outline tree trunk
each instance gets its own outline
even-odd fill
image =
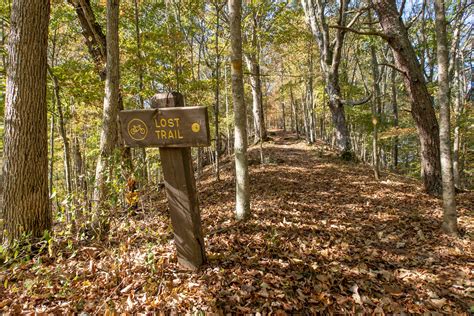
[[[46,91],[48,27],[50,8],[50,1],[36,1],[14,0],[12,6],[8,53],[8,73],[6,83],[6,98],[4,160],[3,170],[4,182],[4,209],[5,231],[4,240],[9,244],[15,239],[21,237],[23,233],[31,234],[31,238],[39,238],[43,236],[45,230],[50,230],[52,219],[51,208],[48,192],[48,157],[47,112]]]
[[[254,128],[255,130],[254,137],[255,144],[261,140],[265,141],[267,138],[263,109],[263,100],[261,76],[260,63],[260,44],[258,36],[259,26],[257,15],[255,11],[252,14],[252,29],[251,52],[245,55],[245,58],[250,75],[250,79],[252,92],[252,97],[253,103],[252,103],[254,122]]]
[[[438,99],[440,110],[440,143],[441,165],[441,171],[443,187],[443,208],[444,212],[443,221],[443,229],[449,234],[454,235],[458,235],[455,193],[455,189],[453,175],[450,139],[450,117],[449,94],[449,63],[445,11],[445,7],[444,0],[435,0],[434,4],[436,20],[435,25],[437,44],[438,78]]]
[[[373,160],[373,164],[374,176],[376,180],[380,180],[380,172],[378,148],[378,125],[379,121],[378,114],[378,109],[380,109],[380,98],[379,77],[378,64],[375,45],[371,43],[370,53],[371,51],[371,61],[373,85],[372,87],[373,93],[373,97],[371,109],[372,114],[373,134],[372,152]],[[369,16],[373,13],[369,12]],[[368,20],[371,21],[371,19]]]
[[[58,78],[54,74],[50,68],[50,74],[53,81],[53,85],[56,107],[57,107],[59,122],[59,130],[63,141],[64,151],[64,169],[66,186],[67,194],[70,196],[72,193],[72,188],[71,165],[71,158],[69,140],[67,136],[64,118],[63,108],[62,107],[60,93],[60,88]]]
[[[215,68],[215,77],[216,81],[215,94],[214,117],[215,133],[215,170],[216,180],[219,181],[220,179],[220,167],[219,163],[220,149],[220,138],[219,125],[220,89],[220,63],[219,40],[220,16],[220,5],[216,2],[215,6],[216,12],[216,18],[215,41],[215,51],[216,55]]]
[[[325,80],[326,87],[326,91],[329,97],[329,104],[335,129],[335,139],[337,147],[341,152],[341,156],[346,159],[350,159],[351,155],[350,140],[349,134],[346,123],[339,82],[339,70],[345,33],[342,29],[336,29],[334,39],[330,38],[329,26],[326,20],[326,10],[327,0],[301,0],[302,5],[305,12],[306,18],[311,28],[314,37],[319,46],[320,54],[321,69]],[[345,27],[346,13],[349,1],[343,0],[340,4],[337,24],[342,27]]]
[[[328,93],[329,97],[329,108],[331,112],[332,118],[333,123],[335,128],[335,140],[337,148],[342,151],[343,156],[349,154],[350,156],[350,142],[349,133],[347,127],[345,115],[345,110],[343,105],[340,100],[340,94],[338,84],[335,86],[330,83],[327,86],[328,91],[333,91]]]
[[[88,205],[88,200],[87,191],[88,193],[87,184],[85,170],[83,159],[81,153],[81,149],[79,143],[79,141],[76,136],[73,141],[73,149],[74,163],[76,179],[76,188],[83,196],[84,201],[84,205]],[[80,210],[77,215],[82,215]]]
[[[392,69],[391,74],[391,95],[393,114],[393,124],[395,128],[398,128],[399,124],[398,107],[397,97],[396,76],[396,70]],[[399,140],[398,135],[396,135],[393,140],[392,155],[392,166],[394,170],[397,170],[398,166],[398,160],[399,152],[398,154]]]
[[[87,45],[90,54],[96,64],[96,68],[101,79],[105,81],[106,73],[105,67],[107,59],[107,53],[106,55],[107,48],[106,37],[103,33],[101,25],[97,22],[89,0],[68,0],[69,3],[73,5],[81,25],[82,33]],[[121,147],[122,171],[123,176],[126,178],[130,175],[133,169],[131,154],[131,148],[123,146],[122,142],[118,141]],[[122,98],[119,90],[119,110],[123,110],[123,105]]]
[[[309,139],[310,143],[315,143],[315,123],[314,104],[313,81],[313,46],[311,42],[308,49],[309,53],[308,63],[309,65],[309,74],[306,86],[306,100],[308,112],[309,122]]]
[[[231,146],[231,129],[229,115],[229,101],[227,83],[227,66],[225,66],[224,69],[224,83],[225,103],[226,122],[227,142],[227,154],[230,155],[232,151]]]
[[[286,132],[286,118],[285,103],[283,102],[281,102],[282,119],[282,126],[281,126],[284,132]]]
[[[99,207],[103,205],[107,197],[107,189],[106,180],[113,168],[110,164],[113,157],[112,157],[117,141],[118,133],[117,122],[119,103],[119,40],[118,33],[119,11],[119,0],[107,0],[107,33],[106,37],[107,49],[107,61],[104,104],[103,111],[103,118],[100,142],[100,152],[96,168],[96,176],[94,192],[94,200]]]
[[[295,126],[294,129],[296,133],[296,137],[299,138],[300,131],[299,128],[298,111],[297,102],[294,97],[292,86],[290,84],[290,95],[294,119]]]
[[[254,138],[254,143],[258,143],[260,140],[260,134],[266,134],[265,128],[261,120],[263,116],[261,112],[262,96],[261,86],[260,69],[258,62],[254,59],[257,57],[250,55],[245,55],[245,59],[247,64],[247,67],[250,73],[250,84],[252,92],[252,103],[253,121],[254,131],[255,129]]]
[[[54,113],[51,113],[50,137],[50,148],[49,169],[49,196],[51,197],[53,193],[53,184],[54,164],[54,143],[55,123],[55,118]]]
[[[453,175],[456,188],[461,188],[460,165],[459,161],[460,159],[460,141],[461,127],[460,125],[461,121],[461,117],[463,110],[463,80],[461,79],[462,75],[460,69],[460,65],[462,65],[463,61],[460,53],[458,59],[457,57],[454,67],[454,73],[456,85],[455,106],[454,105],[455,119],[454,135],[453,148]]]
[[[229,11],[231,52],[231,57],[232,91],[234,107],[235,137],[235,141],[234,150],[235,154],[236,194],[236,217],[239,221],[250,217],[250,202],[247,145],[246,109],[244,95],[243,75],[242,66],[242,48],[241,25],[241,14],[242,0],[228,0]]]
[[[144,76],[141,48],[141,37],[139,21],[139,13],[138,0],[134,0],[134,14],[135,30],[137,50],[136,55],[138,62],[137,72],[138,78],[138,96],[139,100],[140,108],[144,109],[144,99],[142,94],[144,87]],[[139,157],[141,170],[140,174],[142,179],[140,181],[144,180],[147,184],[149,182],[148,165],[147,157],[146,152],[146,148],[142,147],[144,148],[139,148]]]
[[[105,68],[104,70],[106,51],[106,36],[103,34],[101,26],[97,22],[91,7],[90,0],[67,0],[74,7],[82,29],[82,33],[86,43],[88,50],[94,61],[97,71],[103,81],[105,78]]]
[[[427,193],[434,195],[438,195],[442,192],[439,140],[439,129],[438,124],[432,104],[431,97],[427,89],[422,69],[420,65],[412,45],[408,36],[407,30],[400,17],[394,0],[375,0],[373,3],[381,24],[384,38],[390,46],[394,54],[397,66],[404,74],[404,82],[411,104],[411,112],[418,131],[421,147],[421,163],[423,172],[424,186]]]

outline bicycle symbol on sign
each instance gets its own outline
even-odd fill
[[[144,140],[147,135],[147,127],[145,123],[141,120],[136,118],[131,120],[128,124],[128,132],[130,137],[135,140]]]

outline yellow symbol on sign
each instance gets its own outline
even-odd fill
[[[200,124],[198,123],[193,123],[191,127],[193,132],[196,133],[198,133],[200,130]]]
[[[142,120],[135,118],[130,121],[129,122],[127,128],[129,136],[134,140],[140,141],[141,140],[145,139],[148,133],[148,129],[146,125]]]

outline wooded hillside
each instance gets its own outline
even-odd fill
[[[469,1],[323,0],[49,0],[45,1],[7,0],[0,2],[0,164],[0,311],[16,314],[22,311],[110,313],[155,311],[233,313],[422,313],[428,311],[462,314],[474,312],[472,253],[474,194],[473,4]]]

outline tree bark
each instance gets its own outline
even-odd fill
[[[398,105],[397,97],[396,76],[396,70],[392,69],[391,74],[391,95],[393,115],[393,124],[395,128],[398,128],[399,124]],[[399,145],[399,140],[398,135],[396,135],[393,140],[392,155],[392,166],[395,171],[398,167]]]
[[[342,53],[342,49],[345,35],[345,31],[339,28],[335,32],[335,38],[332,40],[329,33],[329,27],[326,18],[326,8],[329,3],[325,0],[301,0],[302,5],[307,19],[320,50],[320,56],[321,68],[326,85],[326,91],[329,97],[329,105],[335,129],[335,133],[337,148],[342,152],[342,157],[347,158],[351,157],[350,138],[346,123],[344,107],[342,101],[339,80],[339,69]],[[343,0],[338,9],[339,13],[337,25],[345,27],[345,18],[349,0]]]
[[[138,63],[137,71],[138,79],[138,96],[140,108],[144,109],[144,99],[142,94],[144,87],[144,75],[142,58],[141,45],[141,36],[139,20],[139,9],[138,0],[134,0],[134,20],[135,24],[136,46],[137,50],[136,55]],[[139,152],[140,168],[141,168],[140,173],[141,178],[140,181],[144,181],[147,183],[149,182],[148,163],[146,151],[146,148],[138,148]]]
[[[449,94],[449,69],[448,44],[446,27],[445,8],[444,0],[434,0],[435,16],[435,26],[437,42],[438,78],[438,101],[440,109],[440,143],[441,165],[441,170],[443,189],[442,197],[443,197],[443,228],[447,234],[458,235],[456,206],[455,195],[455,189],[453,175],[451,151],[450,138],[450,117]]]
[[[50,75],[53,81],[53,85],[56,107],[58,112],[59,124],[59,130],[63,141],[64,153],[64,169],[66,186],[67,194],[70,195],[72,194],[72,188],[71,165],[71,158],[69,141],[66,130],[63,110],[61,102],[60,92],[60,88],[58,78],[54,74],[50,68],[49,71]]]
[[[105,94],[103,110],[103,118],[100,142],[100,152],[96,168],[96,174],[94,192],[94,200],[97,204],[96,206],[101,207],[106,199],[107,193],[107,189],[106,180],[112,170],[111,161],[113,153],[117,143],[118,134],[117,121],[119,106],[119,41],[118,33],[119,11],[119,0],[107,0],[107,64],[106,71]]]
[[[220,158],[219,160],[220,152],[220,140],[219,125],[220,89],[220,62],[219,39],[220,17],[220,8],[218,2],[215,3],[216,15],[215,43],[215,51],[216,55],[215,66],[215,77],[216,81],[215,94],[214,117],[215,133],[215,170],[216,180],[219,181],[220,179],[220,164],[219,166]]]
[[[296,133],[296,137],[299,138],[300,132],[299,126],[298,111],[297,102],[294,97],[292,85],[290,85],[290,95],[293,113],[294,115],[294,119],[295,127],[294,129]]]
[[[73,146],[74,165],[76,180],[76,190],[82,193],[84,201],[84,205],[87,205],[88,200],[87,195],[88,190],[87,185],[85,170],[84,162],[82,156],[78,138],[74,136],[73,142]],[[81,212],[78,212],[78,216],[82,214]]]
[[[265,141],[267,138],[267,134],[263,110],[263,100],[260,65],[260,45],[258,37],[259,27],[258,18],[256,12],[252,12],[252,22],[251,49],[250,53],[244,55],[250,75],[250,80],[252,92],[252,106],[254,122],[254,144],[261,140]]]
[[[439,129],[438,124],[432,104],[431,97],[427,89],[422,69],[412,46],[405,26],[399,16],[396,5],[395,0],[376,0],[372,3],[379,18],[384,38],[388,43],[393,51],[397,66],[404,74],[404,82],[411,104],[411,112],[418,131],[421,147],[421,162],[423,175],[424,185],[426,192],[433,195],[440,195],[442,190],[439,142]]]
[[[235,136],[234,142],[236,185],[236,220],[244,220],[250,216],[250,201],[247,146],[246,108],[244,97],[243,72],[242,67],[242,47],[241,24],[241,14],[242,0],[228,0],[230,28],[231,54],[231,62],[232,92],[234,108]]]
[[[73,5],[75,9],[82,28],[82,33],[86,42],[90,54],[96,65],[96,68],[101,80],[105,80],[106,74],[107,48],[106,37],[103,33],[101,25],[97,22],[89,0],[68,0],[69,3]],[[121,146],[122,170],[122,174],[126,179],[132,172],[133,168],[131,154],[131,148],[125,147],[119,142]],[[123,103],[120,91],[119,92],[119,110],[123,110]]]
[[[48,192],[48,150],[46,89],[48,28],[50,9],[50,1],[36,1],[14,0],[12,4],[11,19],[8,50],[8,67],[6,85],[6,98],[4,160],[3,171],[4,181],[4,207],[5,231],[4,240],[8,244],[25,234],[30,235],[32,239],[42,237],[45,230],[50,230],[52,221],[51,207]]]
[[[373,97],[371,109],[372,115],[373,135],[372,150],[373,164],[374,176],[376,180],[380,180],[380,173],[378,145],[378,122],[379,124],[378,112],[380,108],[380,98],[379,77],[378,64],[375,45],[371,44],[370,50],[371,56],[371,62],[373,82],[372,88],[373,92]],[[369,15],[373,14],[369,12]],[[368,20],[371,21],[371,19]]]
[[[100,25],[97,21],[91,7],[90,0],[67,0],[74,7],[82,29],[82,33],[90,54],[94,61],[97,70],[102,80],[105,80],[105,68],[104,70],[106,55],[106,37],[103,33]]]

